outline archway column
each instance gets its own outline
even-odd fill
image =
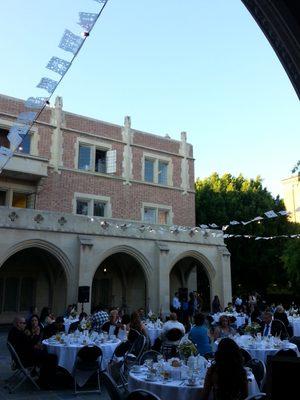
[[[87,238],[83,238],[79,237],[80,246],[79,263],[79,273],[78,286],[88,286],[90,291],[89,296],[89,302],[84,304],[84,310],[87,314],[91,314],[91,308],[92,286],[93,274],[91,274],[92,267],[91,263],[93,260],[92,252],[93,250],[93,243],[91,239]],[[81,303],[78,303],[78,310],[81,310]]]
[[[159,262],[158,277],[159,275],[158,284],[158,306],[160,311],[161,311],[163,316],[169,315],[170,309],[170,279],[169,260],[167,255],[161,254],[163,255],[159,255]]]

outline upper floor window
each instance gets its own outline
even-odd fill
[[[78,169],[89,171],[93,171],[103,173],[116,173],[116,150],[110,150],[99,148],[94,145],[85,144],[80,142],[79,146],[78,157]]]
[[[19,146],[17,150],[17,152],[26,154],[30,154],[31,140],[31,135],[30,133],[23,137],[23,141],[22,142]],[[9,132],[7,129],[2,129],[1,127],[0,132],[0,146],[3,146],[7,148],[10,148],[10,142],[7,136]]]
[[[148,206],[147,204],[143,206],[143,221],[146,223],[154,224],[167,225],[171,224],[171,218],[172,220],[171,211],[171,207],[156,205],[149,204]]]
[[[78,215],[94,216],[101,217],[110,217],[110,198],[102,196],[86,195],[77,193],[75,196],[75,213]]]
[[[6,204],[6,191],[0,189],[0,206],[5,206]]]
[[[172,185],[171,180],[172,180],[171,173],[171,167],[170,169],[171,161],[168,159],[161,159],[155,158],[147,154],[144,158],[144,181],[158,184],[163,185]]]

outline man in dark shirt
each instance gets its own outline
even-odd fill
[[[48,389],[50,384],[54,382],[55,375],[57,363],[57,356],[50,354],[48,354],[46,350],[41,347],[37,348],[31,340],[30,336],[26,335],[25,330],[26,325],[25,318],[21,317],[16,317],[14,320],[13,326],[9,332],[8,337],[8,342],[13,346],[19,357],[22,364],[26,367],[38,365],[40,368],[39,385],[44,389]]]

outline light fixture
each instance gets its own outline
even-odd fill
[[[106,267],[105,269],[104,267],[103,272],[106,273],[107,271]]]

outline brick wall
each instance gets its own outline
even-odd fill
[[[58,167],[56,171],[50,166],[48,170],[48,177],[43,179],[36,201],[36,208],[51,211],[73,212],[73,204],[74,192],[110,197],[112,208],[112,217],[141,221],[141,210],[143,202],[172,206],[174,224],[192,226],[195,222],[195,202],[194,193],[183,194],[181,187],[181,165],[182,157],[178,155],[181,142],[133,130],[132,162],[133,170],[133,180],[130,185],[125,185],[122,176],[122,168],[123,154],[125,143],[122,142],[122,133],[123,127],[64,112],[62,131],[62,155],[63,165]],[[101,142],[109,144],[111,148],[117,150],[117,170],[113,177],[84,172],[76,170],[76,144],[79,137],[97,142],[97,136]],[[172,159],[173,171],[173,188],[158,186],[135,181],[142,181],[142,159],[144,151],[159,156]],[[39,137],[38,146],[39,156],[45,157],[50,160],[51,155],[50,151],[54,127],[53,122],[53,110],[47,108],[38,120],[44,123],[37,123]],[[6,114],[16,115],[24,109],[20,100],[0,96],[0,118],[11,120]],[[194,161],[189,159],[189,177],[190,189],[194,191]],[[192,146],[188,155],[192,158]],[[0,174],[0,188],[2,178]]]

